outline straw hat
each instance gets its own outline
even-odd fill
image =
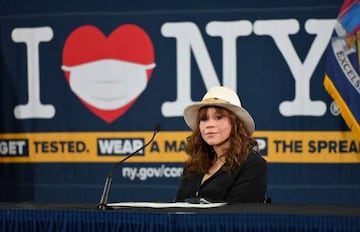
[[[224,108],[234,113],[240,120],[244,122],[251,135],[254,131],[255,127],[254,121],[251,116],[241,105],[240,99],[234,91],[226,87],[221,86],[217,86],[212,88],[206,93],[202,99],[202,101],[188,106],[184,110],[184,118],[187,125],[193,130],[197,127],[198,121],[197,123],[198,114],[199,110],[203,107],[208,106],[216,106]]]

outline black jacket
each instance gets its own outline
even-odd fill
[[[234,170],[230,172],[224,170],[224,166],[201,185],[201,181],[203,177],[203,174],[195,175],[182,175],[175,201],[180,202],[190,198],[197,198],[201,197],[213,202],[241,203],[242,202],[263,202],[267,188],[267,163],[258,152],[252,152],[246,161]]]

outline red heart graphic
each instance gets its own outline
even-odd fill
[[[97,28],[94,26],[88,25],[80,27],[71,32],[66,41],[63,50],[62,62],[64,66],[70,67],[95,61],[106,59],[113,59],[146,65],[153,64],[154,62],[154,51],[152,41],[146,32],[141,28],[136,25],[130,24],[125,24],[117,28],[107,37]],[[78,96],[82,103],[95,114],[107,122],[110,123],[125,113],[136,101],[139,96],[136,97],[121,107],[114,110],[103,110],[95,107],[84,101]],[[152,69],[147,69],[147,80],[149,81],[152,73]],[[70,80],[71,76],[69,71],[65,71],[65,75],[68,81]]]

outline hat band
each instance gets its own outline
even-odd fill
[[[200,102],[205,103],[224,103],[231,104],[231,103],[225,100],[217,98],[206,98],[208,99],[204,99]]]

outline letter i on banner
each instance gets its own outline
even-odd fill
[[[360,140],[360,64],[360,52],[359,48],[360,42],[360,0],[345,0],[340,10],[340,12],[336,21],[332,37],[327,49],[326,66],[324,85],[326,90],[339,106],[340,112],[346,123],[356,138]]]

